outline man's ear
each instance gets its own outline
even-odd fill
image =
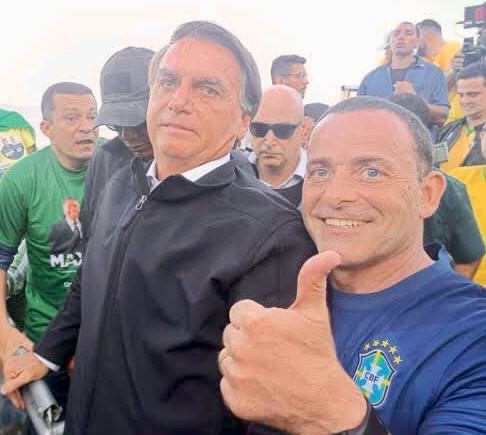
[[[440,171],[434,170],[425,175],[421,181],[420,196],[420,214],[423,219],[427,218],[434,214],[438,207],[442,196],[447,186],[447,181],[444,175]]]
[[[242,122],[241,127],[238,132],[237,135],[238,140],[242,140],[244,138],[248,131],[250,122],[251,120],[250,116],[246,114],[243,114],[242,117]]]
[[[274,80],[274,84],[277,85],[285,84],[284,79],[284,77],[280,76],[276,76]]]
[[[51,131],[51,125],[49,121],[43,120],[42,120],[40,124],[40,129],[44,135],[50,139],[51,139],[52,134]]]

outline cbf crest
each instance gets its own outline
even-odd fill
[[[389,391],[394,377],[402,360],[398,352],[398,348],[392,345],[386,340],[375,340],[367,344],[363,348],[365,352],[359,354],[359,363],[357,368],[353,377],[354,382],[360,387],[363,393],[374,407],[378,408],[385,403]]]

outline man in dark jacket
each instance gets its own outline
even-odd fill
[[[172,36],[169,48],[160,60],[156,79],[152,87],[147,116],[148,131],[154,150],[154,162],[148,167],[139,158],[113,176],[102,194],[86,253],[81,285],[74,285],[66,304],[35,351],[43,360],[64,367],[72,355],[76,354],[65,432],[72,435],[153,433],[182,434],[246,434],[246,424],[232,416],[224,405],[219,390],[220,377],[215,356],[221,348],[221,334],[228,317],[229,307],[238,300],[252,298],[267,306],[287,307],[295,296],[295,284],[299,267],[316,250],[305,230],[299,212],[278,195],[245,172],[229,154],[235,142],[243,137],[260,101],[261,85],[257,67],[252,57],[235,36],[217,25],[205,21],[182,24]],[[15,388],[47,373],[47,367],[32,353],[7,360],[4,370],[7,381],[2,390],[19,403]]]
[[[150,62],[154,54],[151,49],[136,47],[126,47],[112,55],[102,68],[100,79],[100,85],[102,97],[102,103],[95,122],[96,126],[105,125],[119,133],[116,137],[106,142],[98,148],[89,165],[86,180],[85,195],[81,220],[88,235],[98,199],[102,191],[111,177],[121,168],[127,165],[134,156],[147,160],[153,160],[153,151],[147,131],[146,114],[149,97],[149,90],[148,79]]]

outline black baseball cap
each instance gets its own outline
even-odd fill
[[[133,127],[146,122],[146,115],[149,98],[149,91],[148,78],[149,66],[155,51],[146,48],[136,47],[127,47],[112,55],[102,68],[100,79],[101,97],[102,103],[95,121],[95,126],[104,125],[126,127]]]

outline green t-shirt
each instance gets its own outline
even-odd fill
[[[26,292],[27,301],[25,323],[25,331],[28,337],[35,341],[40,339],[50,321],[56,314],[64,300],[73,278],[82,261],[82,226],[78,219],[80,206],[84,195],[84,185],[86,170],[70,171],[61,166],[50,146],[21,160],[8,171],[0,181],[0,244],[16,249],[24,236],[26,239],[30,268],[27,281]]]

